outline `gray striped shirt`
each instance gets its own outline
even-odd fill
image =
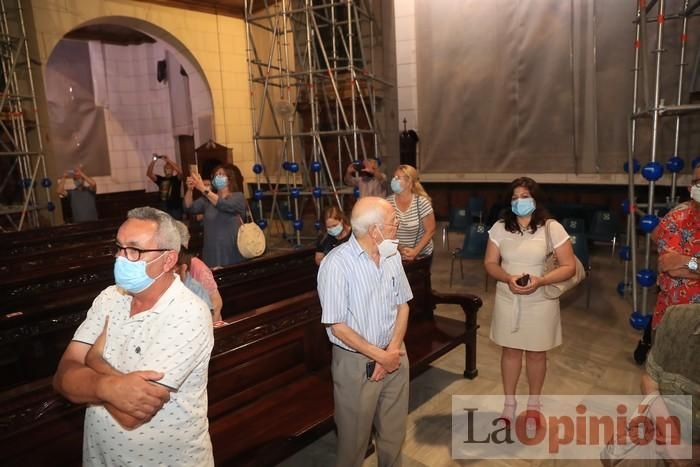
[[[400,224],[397,233],[397,238],[401,246],[415,247],[425,234],[425,228],[422,220],[434,212],[430,201],[425,197],[414,194],[411,202],[408,208],[405,212],[400,210],[396,204],[395,195],[391,195],[387,199],[395,210],[397,218]],[[434,247],[432,238],[420,252],[418,256],[424,256],[432,254]]]
[[[383,349],[390,343],[396,321],[398,305],[407,303],[413,296],[399,254],[386,258],[382,258],[378,267],[362,248],[353,234],[347,242],[334,248],[322,261],[318,275],[318,292],[322,307],[322,323],[327,324],[344,323],[356,332],[371,344]],[[348,350],[354,351],[333,335],[331,329],[326,327],[330,342]]]

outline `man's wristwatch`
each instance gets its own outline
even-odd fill
[[[697,257],[691,257],[687,264],[687,268],[691,271],[694,272],[698,272],[699,266]]]
[[[209,189],[205,189],[202,193],[206,196],[210,193],[210,190]]]

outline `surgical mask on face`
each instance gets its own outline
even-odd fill
[[[690,195],[692,199],[696,202],[700,203],[700,187],[696,186],[692,186],[690,191]]]
[[[378,251],[381,257],[386,258],[390,257],[397,253],[399,241],[397,240],[386,239],[379,229],[379,232],[383,239],[377,246],[378,247]]]
[[[142,260],[130,262],[126,257],[121,256],[117,256],[114,267],[114,275],[116,285],[131,293],[139,293],[145,290],[149,287],[160,277],[165,273],[163,272],[155,278],[151,278],[146,271],[147,265],[161,258],[167,252],[163,252],[160,256],[148,262]]]
[[[228,186],[228,179],[226,176],[222,175],[216,175],[212,181],[212,185],[218,190]]]
[[[517,216],[522,217],[530,215],[535,209],[535,200],[532,198],[519,198],[512,201],[511,206],[512,212]]]
[[[335,226],[330,228],[327,228],[327,232],[330,236],[337,237],[341,233],[343,229],[343,224],[339,224]]]
[[[390,186],[393,192],[397,194],[400,194],[403,190],[400,180],[398,177],[393,177],[391,181]]]

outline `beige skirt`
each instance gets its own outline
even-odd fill
[[[551,300],[544,297],[542,288],[530,295],[516,295],[511,292],[506,283],[498,282],[497,287],[494,308],[492,315],[490,334],[490,340],[501,346],[532,351],[547,351],[562,344],[562,339],[559,300]]]

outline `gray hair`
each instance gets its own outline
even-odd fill
[[[362,236],[367,235],[370,226],[384,223],[384,216],[385,214],[383,205],[380,203],[375,203],[361,211],[353,210],[351,218],[351,224],[353,232],[356,236]]]
[[[187,248],[191,237],[188,227],[181,221],[175,219],[175,225],[177,229],[179,234],[182,247]]]
[[[181,238],[174,220],[170,215],[160,210],[150,207],[140,207],[129,210],[127,214],[127,219],[135,219],[152,221],[156,223],[157,227],[155,237],[158,248],[172,250],[179,253],[181,246]]]

